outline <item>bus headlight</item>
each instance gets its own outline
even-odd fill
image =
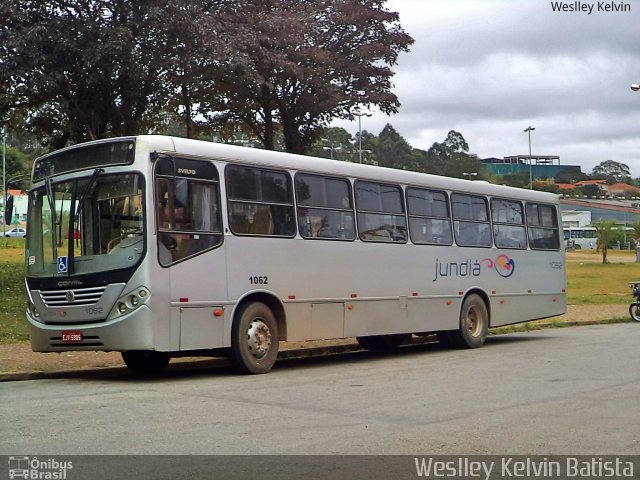
[[[117,313],[123,315],[127,313],[136,309],[147,302],[150,296],[150,293],[146,287],[140,287],[135,289],[131,292],[127,293],[119,298],[117,304]]]
[[[27,307],[30,314],[33,319],[39,322],[41,322],[40,318],[40,314],[36,307],[33,303],[29,301],[27,304]]]

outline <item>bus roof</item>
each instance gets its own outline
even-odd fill
[[[141,135],[133,137],[120,137],[84,143],[69,147],[57,152],[68,151],[84,146],[112,141],[135,140],[137,145],[151,152],[177,153],[189,156],[208,158],[214,160],[282,169],[296,170],[327,175],[348,177],[409,185],[424,186],[438,189],[460,191],[502,197],[558,204],[559,198],[556,194],[494,184],[483,181],[475,181],[376,166],[341,161],[276,151],[176,137],[159,135]]]

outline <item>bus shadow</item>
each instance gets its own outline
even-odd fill
[[[552,338],[552,335],[533,335],[529,332],[514,332],[516,333],[511,333],[496,335],[489,336],[486,341],[485,345],[496,345],[513,343],[520,342],[538,341],[545,340]]]
[[[288,359],[279,360],[274,367],[274,370],[291,370],[301,368],[309,368],[346,363],[350,364],[364,362],[381,361],[391,358],[403,358],[415,356],[446,354],[460,352],[465,350],[443,345],[434,339],[402,346],[394,350],[388,351],[372,351],[361,349],[345,352],[309,355]],[[483,348],[490,348],[502,345],[548,339],[549,337],[534,336],[514,333],[488,337]]]
[[[453,353],[463,350],[442,345],[434,338],[424,340],[389,351],[371,351],[360,348],[356,343],[332,347],[301,348],[282,352],[273,369],[275,371],[281,371],[338,365],[342,363],[351,365],[362,362],[383,361],[390,358],[403,358],[428,354]],[[89,371],[65,372],[64,378],[69,378],[85,380],[131,382],[161,382],[169,380],[187,380],[203,377],[233,377],[238,376],[226,356],[193,360],[172,361],[167,369],[160,374],[146,377],[134,374],[125,367],[115,367]],[[491,336],[487,338],[484,348],[489,348],[521,342],[528,342],[549,339],[549,336],[534,336],[525,332]],[[55,378],[52,374],[49,378]]]

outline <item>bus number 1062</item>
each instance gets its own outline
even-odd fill
[[[251,285],[267,285],[268,283],[268,277],[266,276],[250,276],[249,279]]]

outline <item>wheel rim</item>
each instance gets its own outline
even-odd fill
[[[465,319],[465,325],[469,333],[473,337],[477,337],[480,333],[482,329],[484,320],[482,314],[477,307],[471,307],[467,312]]]
[[[269,327],[260,319],[254,319],[249,326],[247,333],[248,341],[248,347],[250,352],[253,357],[259,360],[265,357],[269,352],[271,345],[271,333]]]

